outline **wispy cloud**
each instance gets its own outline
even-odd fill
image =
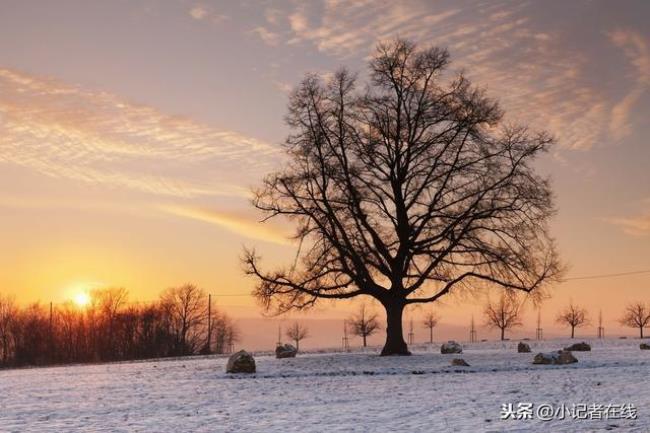
[[[293,9],[284,12],[290,31],[287,43],[291,45],[312,45],[321,52],[344,59],[356,56],[366,57],[378,41],[398,36],[448,47],[451,51],[455,68],[462,68],[479,84],[487,86],[489,93],[500,98],[511,121],[527,123],[536,128],[551,130],[565,149],[589,149],[597,143],[606,141],[613,131],[624,133],[629,130],[628,114],[639,98],[640,90],[636,88],[617,102],[601,88],[592,85],[593,60],[573,44],[568,44],[566,31],[534,21],[532,3],[485,2],[469,5],[446,6],[441,3],[421,2],[377,2],[362,0],[344,2],[325,0],[320,2],[295,3]],[[638,33],[625,31],[611,34],[610,38],[619,46],[624,46],[639,71],[647,71],[648,65],[646,42]],[[275,16],[269,27],[274,30],[273,23],[286,24]]]
[[[270,31],[264,27],[260,26],[253,29],[251,32],[257,35],[266,45],[273,46],[277,46],[280,41],[279,35]]]
[[[269,223],[263,223],[254,221],[244,215],[238,215],[230,214],[208,209],[175,205],[161,205],[160,209],[165,212],[173,215],[200,221],[216,225],[246,238],[260,240],[281,245],[290,245],[291,243],[286,234]]]
[[[65,178],[83,182],[131,189],[146,193],[187,197],[211,195],[247,196],[246,179],[253,179],[268,168],[264,163],[271,161],[277,153],[274,147],[264,142],[235,132],[220,130],[184,117],[165,114],[152,107],[131,103],[110,93],[90,90],[8,69],[0,69],[0,163],[22,166],[47,176]],[[250,178],[242,167],[249,167]]]
[[[204,6],[200,5],[194,5],[189,11],[189,15],[193,18],[197,20],[201,20],[201,19],[205,18],[208,12],[206,8]]]
[[[619,140],[629,135],[632,131],[632,127],[630,115],[634,107],[646,92],[650,86],[650,50],[644,37],[639,33],[632,30],[618,29],[608,33],[610,40],[617,46],[622,49],[626,57],[635,70],[635,75],[632,80],[633,84],[626,95],[611,109],[611,119],[609,125],[610,134],[615,138]]]
[[[195,20],[200,21],[210,21],[214,23],[218,23],[228,19],[229,18],[227,15],[218,13],[211,7],[204,4],[195,4],[190,8],[188,12],[189,16]]]
[[[605,221],[615,225],[621,227],[626,234],[637,236],[646,236],[650,235],[650,213],[640,215],[631,217],[607,218]]]

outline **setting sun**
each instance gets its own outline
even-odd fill
[[[90,302],[90,296],[85,292],[80,292],[75,295],[74,294],[73,301],[76,305],[80,307],[84,307],[88,305]]]

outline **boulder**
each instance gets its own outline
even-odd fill
[[[640,349],[643,350],[650,350],[650,344],[646,343],[641,343],[640,345]]]
[[[443,354],[447,354],[462,353],[462,346],[456,342],[452,340],[448,341],[448,342],[441,345],[441,353]]]
[[[464,359],[460,358],[455,358],[451,361],[451,365],[454,366],[470,366]]]
[[[576,343],[564,349],[566,351],[591,351],[591,346],[585,342],[579,342],[581,343]]]
[[[278,345],[275,350],[276,358],[280,359],[285,358],[292,358],[296,356],[297,352],[297,350],[293,345],[289,344],[286,344],[282,345]]]
[[[243,350],[237,352],[230,356],[227,363],[226,370],[227,373],[256,373],[256,365],[253,356],[249,353]]]
[[[579,361],[573,355],[570,351],[560,350],[560,351],[548,353],[539,353],[534,357],[533,364],[554,364],[558,365],[569,364],[574,363]]]
[[[519,342],[517,347],[518,353],[529,353],[531,352],[531,348],[530,347],[527,343],[521,342]]]

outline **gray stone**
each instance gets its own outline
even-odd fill
[[[460,358],[455,358],[451,361],[451,365],[454,366],[470,366],[464,359]]]
[[[533,364],[554,364],[558,365],[569,364],[578,362],[577,358],[575,358],[571,352],[564,350],[560,350],[560,351],[548,353],[539,353],[534,357]]]
[[[278,345],[275,350],[276,358],[280,359],[285,358],[291,358],[295,357],[298,351],[297,350],[293,345],[289,344],[286,344],[282,345]]]
[[[650,344],[646,343],[641,343],[640,345],[640,349],[643,350],[650,350]]]
[[[518,353],[529,353],[531,352],[531,348],[530,347],[527,343],[521,342],[519,342],[517,347]]]
[[[566,351],[591,351],[591,346],[585,342],[579,342],[581,343],[576,343],[564,349]]]
[[[447,354],[462,353],[462,346],[456,342],[452,340],[448,341],[448,342],[441,345],[441,353],[443,354]]]
[[[253,356],[249,353],[243,350],[237,352],[230,356],[227,363],[226,370],[227,373],[256,373],[256,365]]]

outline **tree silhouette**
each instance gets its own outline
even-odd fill
[[[266,219],[284,216],[297,223],[298,259],[292,268],[264,271],[254,250],[244,250],[244,271],[258,280],[255,293],[265,307],[280,312],[311,307],[320,299],[349,299],[363,294],[380,301],[387,315],[387,338],[381,355],[410,354],[403,337],[402,318],[406,305],[433,302],[453,291],[493,285],[532,293],[557,276],[560,270],[554,245],[546,226],[554,210],[549,182],[535,173],[531,162],[553,143],[546,133],[531,133],[524,127],[501,126],[502,113],[497,103],[473,86],[462,74],[455,76],[445,73],[450,60],[446,50],[435,48],[418,49],[410,41],[400,40],[380,45],[369,63],[369,83],[360,87],[354,74],[342,69],[325,83],[317,75],[308,75],[290,96],[287,120],[292,131],[284,147],[290,158],[283,169],[267,177],[252,203],[266,214]]]
[[[187,284],[180,286],[167,289],[161,296],[162,304],[170,319],[170,323],[172,331],[176,336],[177,349],[178,354],[185,355],[194,352],[197,348],[204,331],[204,326],[206,320],[207,304],[207,296],[203,290],[192,284]]]
[[[500,340],[504,340],[506,331],[519,326],[523,325],[520,315],[521,311],[519,303],[514,295],[505,293],[501,295],[498,301],[494,303],[489,300],[484,310],[485,317],[487,326],[494,328],[498,328],[500,331]]]
[[[363,342],[363,347],[367,347],[367,337],[371,336],[379,327],[378,315],[374,312],[367,314],[365,304],[362,304],[359,308],[358,312],[346,321],[349,325],[351,333],[362,338]]]
[[[643,329],[650,324],[650,309],[642,302],[637,302],[627,305],[624,314],[620,321],[622,325],[634,328],[638,328],[640,333],[640,338],[644,338]]]
[[[566,308],[557,315],[556,321],[561,324],[568,325],[571,329],[571,338],[573,339],[575,335],[575,330],[577,327],[581,327],[589,323],[589,320],[587,310],[584,308],[577,306],[571,302]]]
[[[60,363],[140,359],[197,354],[207,330],[206,310],[203,306],[205,294],[195,286],[188,284],[162,293],[158,301],[143,303],[126,303],[128,292],[124,289],[99,289],[91,292],[91,302],[86,307],[80,307],[70,302],[54,305],[51,310],[38,303],[19,308],[12,297],[0,295],[0,366],[42,365]],[[215,336],[211,350],[217,353],[225,353],[240,336],[233,322],[225,313],[214,309],[213,331]]]
[[[0,360],[2,364],[7,364],[12,351],[11,349],[12,343],[12,332],[18,318],[18,310],[15,301],[13,297],[4,296],[0,293]]]
[[[308,329],[302,325],[298,322],[294,322],[286,331],[286,336],[291,340],[295,342],[296,349],[299,350],[299,345],[300,341],[301,341],[309,336]]]
[[[423,323],[424,326],[429,329],[430,333],[430,343],[433,343],[433,330],[435,326],[437,326],[439,319],[438,315],[432,310],[428,312],[427,312],[424,318]]]

